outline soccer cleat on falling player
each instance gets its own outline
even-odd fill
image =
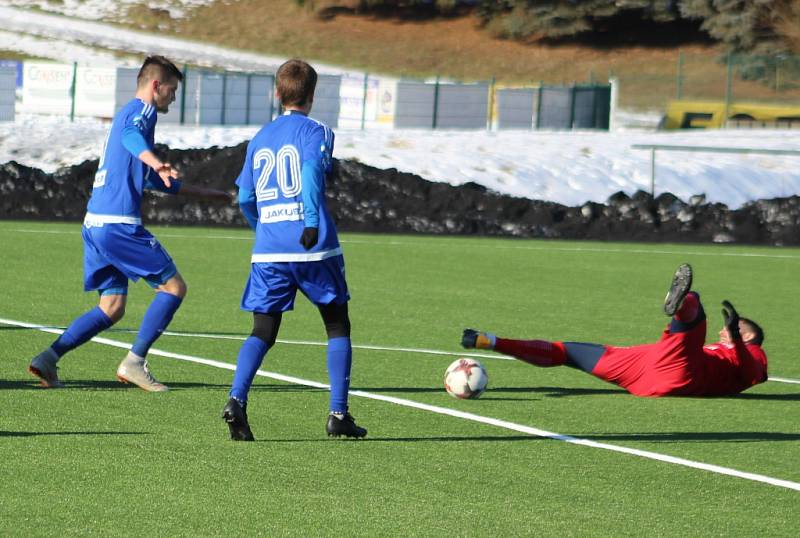
[[[464,329],[461,342],[462,347],[469,349],[485,349],[490,350],[494,349],[496,338],[493,334],[482,332],[472,329]]]
[[[155,380],[149,370],[148,364],[146,359],[137,355],[132,352],[128,352],[127,356],[123,359],[118,368],[116,373],[117,377],[121,382],[134,384],[146,391],[153,392],[164,392],[169,390],[167,386]]]
[[[246,410],[246,403],[244,406],[236,399],[231,397],[223,409],[222,414],[223,420],[228,424],[231,440],[236,441],[254,441],[254,437],[249,426]]]
[[[669,316],[674,316],[680,307],[684,299],[691,288],[692,280],[692,270],[690,264],[681,264],[677,269],[673,277],[670,288],[665,298],[664,305],[664,313]]]
[[[348,412],[340,418],[335,413],[330,413],[327,420],[326,429],[328,436],[339,437],[343,435],[347,437],[358,438],[364,438],[367,434],[367,429],[360,427],[356,424],[352,415]]]
[[[58,356],[50,347],[33,358],[28,368],[29,372],[40,379],[42,386],[46,388],[58,388],[63,386],[58,377],[56,364],[58,360]]]

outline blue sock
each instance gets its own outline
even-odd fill
[[[148,354],[149,349],[155,341],[167,327],[182,302],[182,298],[176,296],[165,292],[157,292],[152,302],[145,314],[138,334],[131,351],[140,357],[144,357]]]
[[[327,351],[327,365],[331,389],[330,402],[330,411],[338,413],[346,413],[348,409],[348,393],[350,381],[350,373],[352,361],[352,352],[351,341],[349,337],[337,337],[328,340]]]
[[[102,331],[113,325],[112,320],[98,307],[96,307],[74,320],[66,330],[51,346],[54,352],[60,357],[69,351],[81,345],[89,340]]]
[[[249,336],[245,341],[239,351],[235,373],[230,395],[243,403],[247,403],[247,397],[253,380],[269,348],[266,342],[259,338],[254,336]]]

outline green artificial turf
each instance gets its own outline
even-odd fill
[[[569,367],[542,369],[511,360],[481,358],[490,376],[490,387],[479,400],[458,401],[445,394],[441,380],[445,369],[459,354],[460,330],[470,326],[508,336],[631,345],[656,340],[666,321],[660,307],[675,266],[689,261],[709,316],[709,339],[714,338],[721,322],[718,303],[726,298],[765,327],[770,376],[800,381],[800,362],[795,351],[800,249],[713,245],[671,245],[342,234],[350,288],[354,354],[351,390],[401,399],[396,403],[351,395],[351,412],[370,432],[364,441],[329,440],[324,433],[328,394],[324,389],[258,376],[250,395],[249,416],[257,443],[232,443],[219,416],[232,378],[231,370],[162,356],[158,351],[234,364],[241,341],[250,331],[251,318],[238,307],[249,269],[250,232],[243,230],[153,227],[190,286],[186,301],[148,359],[155,376],[173,389],[165,394],[150,394],[117,382],[113,373],[125,350],[91,342],[65,356],[59,365],[65,389],[43,390],[25,370],[30,359],[53,341],[55,335],[0,322],[0,452],[4,476],[0,496],[0,535],[77,535],[520,536],[790,536],[800,524],[800,491],[624,453],[550,439],[408,405],[425,404],[609,445],[632,448],[800,484],[800,385],[771,381],[731,398],[642,399]],[[0,225],[3,259],[0,269],[0,318],[61,328],[96,303],[96,295],[83,293],[80,224],[2,221]],[[326,384],[324,347],[325,333],[316,310],[300,296],[295,311],[284,315],[279,341],[267,356],[262,370]],[[125,319],[102,337],[129,344],[153,294],[145,283],[132,285]]]

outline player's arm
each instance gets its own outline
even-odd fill
[[[136,116],[123,128],[122,137],[122,144],[130,153],[139,159],[156,172],[166,188],[166,189],[153,188],[167,192],[176,193],[169,190],[172,186],[172,180],[178,178],[180,174],[171,164],[161,161],[153,152],[149,146],[144,136],[144,122],[147,120],[142,116]]]
[[[332,168],[333,133],[327,128],[320,127],[311,138],[311,143],[307,146],[310,159],[304,160],[301,169],[301,180],[302,188],[301,195],[303,203],[304,229],[300,239],[301,244],[307,251],[317,244],[318,240],[319,218],[319,208],[324,202],[324,184],[326,175]]]
[[[303,202],[304,228],[300,240],[301,245],[308,251],[318,243],[319,213],[319,208],[324,196],[324,175],[322,162],[318,159],[304,161],[301,168],[302,184],[302,189],[301,194]]]
[[[738,370],[738,376],[744,381],[748,383],[756,383],[763,382],[766,378],[766,372],[761,362],[756,359],[745,344],[740,333],[739,325],[740,317],[737,311],[729,301],[726,300],[722,302],[723,308],[722,312],[724,323],[730,335],[731,341],[733,345],[733,353],[731,357],[726,357],[730,362],[734,363]]]
[[[765,362],[756,357],[751,351],[750,346],[745,344],[740,338],[738,341],[733,342],[734,346],[731,355],[725,358],[735,365],[738,378],[745,384],[752,385],[764,382],[767,378],[767,374]]]
[[[251,229],[256,230],[258,222],[258,215],[257,200],[253,178],[253,161],[252,156],[255,149],[253,140],[248,145],[244,163],[235,183],[238,188],[238,202],[241,211]]]
[[[257,203],[255,194],[253,191],[240,187],[238,197],[238,201],[241,211],[251,228],[255,231],[258,223],[258,218]]]

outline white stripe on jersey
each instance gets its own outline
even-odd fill
[[[341,246],[335,249],[326,251],[309,253],[280,253],[260,254],[254,253],[251,257],[251,263],[291,262],[304,262],[319,261],[342,254]]]
[[[105,224],[128,224],[141,225],[141,218],[121,215],[94,214],[87,211],[84,221],[84,225],[88,228],[95,227],[101,227]]]
[[[134,117],[133,121],[134,125],[140,126],[143,118],[150,118],[154,110],[153,106],[149,104],[143,102],[143,107],[139,114]]]

